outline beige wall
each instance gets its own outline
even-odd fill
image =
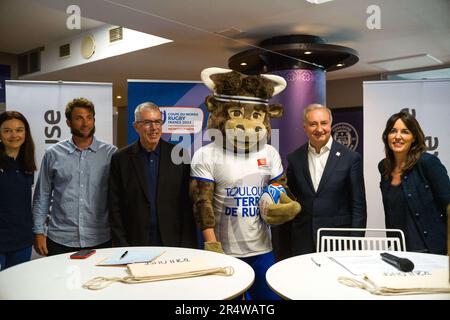
[[[333,108],[337,108],[354,107],[363,106],[363,81],[375,81],[381,79],[381,75],[376,75],[374,76],[369,76],[336,80],[330,80],[326,82],[326,103],[328,107]]]

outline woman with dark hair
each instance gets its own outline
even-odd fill
[[[436,156],[426,153],[425,136],[418,122],[412,115],[405,111],[402,111],[393,115],[388,119],[382,137],[385,147],[386,158],[379,163],[378,168],[381,175],[380,185],[385,213],[386,228],[399,228],[405,233],[406,247],[407,251],[426,252],[440,254],[447,254],[447,224],[446,209],[450,202],[450,181],[445,167]]]
[[[36,170],[34,144],[31,134],[29,124],[25,118],[21,113],[14,111],[7,111],[0,114],[0,270],[4,269],[29,260],[31,255],[33,239],[31,206],[32,196],[32,188],[34,177],[34,171]]]

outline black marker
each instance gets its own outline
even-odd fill
[[[124,258],[128,253],[128,251],[126,251],[121,255],[120,259]]]

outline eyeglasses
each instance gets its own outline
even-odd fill
[[[151,127],[152,125],[152,124],[156,127],[161,127],[162,123],[162,120],[141,120],[136,122],[146,127]]]

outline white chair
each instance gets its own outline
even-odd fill
[[[377,229],[355,228],[320,228],[317,232],[317,252],[334,251],[359,250],[371,250],[394,251],[406,251],[404,232],[399,229]],[[365,231],[374,232],[393,232],[398,233],[401,237],[389,237],[385,236],[381,237],[354,236],[350,235],[349,236],[335,235],[323,235],[323,233],[330,232],[339,232],[340,234],[343,232],[367,232]]]

